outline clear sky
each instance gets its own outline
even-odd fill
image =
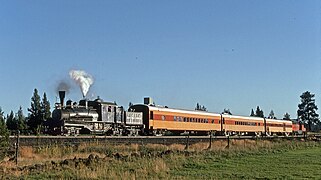
[[[79,0],[31,1],[2,0],[0,7],[0,105],[6,114],[11,110],[17,111],[21,104],[26,115],[34,88],[38,89],[40,93],[46,92],[52,106],[56,101],[56,86],[60,80],[69,78],[67,73],[72,69],[82,69],[94,76],[95,82],[89,93],[89,97],[99,96],[104,100],[116,102],[127,107],[129,102],[141,103],[144,96],[151,96],[157,104],[180,108],[193,109],[198,101],[212,112],[222,112],[224,108],[229,108],[233,114],[247,115],[259,105],[267,115],[272,109],[278,118],[282,118],[285,112],[290,113],[291,117],[295,118],[300,95],[307,90],[316,94],[316,104],[321,107],[321,1],[313,0],[305,1],[281,0],[258,1],[250,0],[177,0],[153,1],[149,0],[125,1],[107,0],[83,1]],[[83,96],[75,84],[67,97],[77,101]]]

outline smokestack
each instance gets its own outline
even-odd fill
[[[144,104],[147,105],[153,105],[154,103],[151,97],[145,97],[144,100]]]
[[[61,107],[65,106],[64,105],[65,91],[59,91],[59,95]]]

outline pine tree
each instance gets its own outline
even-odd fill
[[[201,109],[201,111],[207,111],[207,108],[203,105]]]
[[[9,115],[7,115],[6,121],[6,125],[8,129],[9,130],[13,131],[17,130],[17,122],[14,115],[13,111],[11,111]]]
[[[40,133],[40,129],[43,122],[41,107],[40,97],[38,94],[38,90],[36,89],[34,89],[34,91],[33,95],[31,99],[31,108],[28,108],[28,110],[30,113],[28,118],[28,122],[27,123],[30,128],[34,133],[38,134]]]
[[[17,129],[21,131],[22,133],[22,131],[27,129],[26,124],[26,119],[23,113],[22,107],[20,106],[18,111],[16,115],[16,118],[15,118],[17,122]]]
[[[200,106],[198,102],[195,109],[196,110],[200,110]]]
[[[269,114],[268,118],[272,119],[276,119],[275,115],[273,110],[271,110],[271,112]]]
[[[224,107],[223,114],[227,114],[232,115],[231,111],[229,110],[231,109],[225,109]]]
[[[202,104],[197,103],[196,108],[195,106],[195,110],[202,111],[207,111],[207,108],[206,107],[201,105]]]
[[[41,101],[41,107],[42,117],[43,117],[42,121],[48,120],[51,117],[50,104],[49,100],[48,100],[45,92],[43,95],[42,103]]]
[[[284,115],[283,120],[290,120],[290,114],[287,113],[287,111]]]
[[[255,116],[258,117],[260,117],[264,118],[264,115],[263,110],[260,109],[258,105],[257,107]]]
[[[314,100],[315,95],[310,93],[311,92],[307,91],[300,96],[301,100],[301,102],[298,106],[299,110],[298,108],[297,114],[300,121],[308,125],[308,131],[311,131],[312,129],[312,125],[314,126],[318,124],[320,122],[319,120],[319,116],[316,112],[318,109],[315,103],[315,98]]]
[[[9,147],[9,132],[7,128],[5,123],[4,112],[3,113],[1,106],[0,108],[0,160],[1,160],[6,156],[8,145]]]
[[[252,108],[250,116],[255,116],[254,110]]]

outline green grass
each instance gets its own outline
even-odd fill
[[[306,149],[300,149],[288,151],[275,151],[264,153],[250,154],[234,155],[231,157],[222,158],[218,157],[217,158],[210,155],[201,157],[202,158],[192,157],[188,158],[182,165],[182,167],[171,171],[171,175],[176,178],[191,179],[265,179],[321,179],[321,147],[311,147]]]

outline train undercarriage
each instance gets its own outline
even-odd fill
[[[127,126],[119,124],[110,124],[102,122],[83,122],[79,123],[75,122],[65,122],[64,126],[62,126],[62,135],[70,135],[91,134],[98,135],[119,136],[134,136],[141,135],[143,130],[144,129],[140,126]]]

